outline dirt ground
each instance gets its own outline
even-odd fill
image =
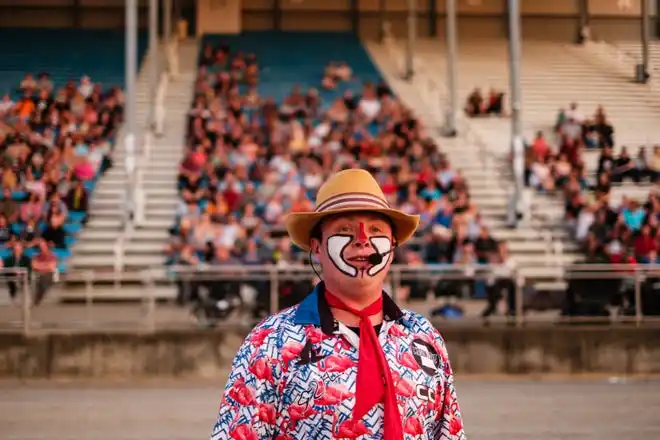
[[[196,440],[208,438],[222,390],[222,384],[167,382],[154,380],[138,384],[120,383],[66,383],[38,382],[23,384],[12,382],[0,382],[0,438],[8,440]],[[561,379],[537,381],[515,379],[501,380],[459,378],[457,386],[469,440],[486,440],[618,440],[622,439],[657,440],[660,436],[660,381],[625,380],[610,378],[570,381]]]

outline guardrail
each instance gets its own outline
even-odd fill
[[[20,330],[25,334],[63,330],[115,330],[152,332],[159,328],[191,328],[199,324],[190,315],[189,310],[169,305],[160,305],[154,286],[156,280],[163,276],[163,268],[154,268],[130,274],[143,285],[137,290],[139,305],[107,305],[107,298],[98,297],[93,284],[94,277],[103,275],[88,271],[81,273],[86,282],[77,305],[43,304],[35,308],[30,293],[28,274],[25,270],[3,269],[0,273],[0,282],[13,282],[20,286],[21,306],[0,307],[0,329]],[[527,311],[533,299],[523,293],[528,281],[516,268],[492,265],[443,265],[411,267],[393,264],[385,288],[396,302],[428,315],[434,307],[442,305],[442,299],[437,297],[438,293],[460,292],[481,282],[484,288],[500,288],[512,296],[515,313],[507,321],[519,327],[540,320]],[[613,314],[608,317],[561,316],[543,317],[545,323],[571,322],[628,323],[639,326],[643,323],[659,321],[656,316],[645,316],[643,306],[660,281],[660,265],[607,265],[584,264],[565,266],[565,278],[568,283],[566,294],[560,299],[564,302],[571,302],[577,297],[590,297],[597,302],[620,297],[627,305],[623,314]],[[257,266],[231,266],[169,267],[167,277],[181,289],[191,289],[192,284],[210,291],[213,285],[242,292],[244,288],[251,290],[272,312],[294,304],[296,296],[283,294],[286,289],[305,295],[317,280],[311,267],[307,265],[278,266],[274,265]],[[227,322],[236,325],[248,322],[244,316]],[[410,299],[411,293],[417,293],[418,299]],[[10,319],[6,315],[13,311],[15,315]]]

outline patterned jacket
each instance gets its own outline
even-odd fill
[[[299,305],[271,316],[262,322],[250,333],[236,355],[220,405],[218,417],[211,435],[211,440],[282,440],[383,439],[383,403],[376,405],[358,422],[351,421],[357,371],[359,337],[355,332],[333,319],[321,283]],[[421,315],[399,309],[388,295],[384,294],[383,305],[384,321],[379,333],[379,339],[393,375],[406,440],[434,439],[466,440],[453,383],[453,376],[443,340],[438,331]]]

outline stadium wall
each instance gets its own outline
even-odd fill
[[[213,27],[213,17],[199,13],[198,6],[203,10],[211,3],[232,5],[232,11],[236,10],[237,18],[227,21],[226,32],[282,29],[286,31],[355,31],[365,38],[375,38],[379,35],[381,15],[392,24],[393,33],[402,37],[406,34],[407,0],[174,0],[176,16],[181,16],[189,22],[191,35],[204,32]],[[580,5],[587,6],[592,30],[595,37],[609,40],[640,39],[640,0],[521,0],[521,7],[524,38],[571,41],[576,38],[580,24]],[[111,28],[124,27],[124,0],[0,0],[0,27]],[[501,38],[506,36],[507,27],[506,10],[507,0],[457,0],[459,18],[458,27],[461,37]],[[418,0],[418,29],[421,36],[444,35],[445,0]],[[148,20],[148,0],[138,0],[140,7],[139,25],[146,28]],[[651,14],[658,24],[656,11],[659,0],[652,2]],[[381,13],[381,5],[383,1],[386,9]]]
[[[153,334],[128,334],[88,333],[54,334],[27,338],[19,334],[0,334],[0,378],[29,379],[68,378],[73,379],[133,379],[158,377],[169,378],[222,379],[225,375],[235,354],[246,334],[246,330],[220,330],[163,331]],[[449,326],[443,330],[454,369],[458,375],[582,375],[597,374],[620,375],[656,375],[660,373],[660,327],[566,326],[549,326],[524,328]]]

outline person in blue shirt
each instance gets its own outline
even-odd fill
[[[211,439],[289,440],[372,439],[396,440],[431,439],[466,440],[454,385],[454,378],[444,342],[438,331],[421,315],[399,308],[382,287],[388,274],[394,249],[411,238],[418,226],[419,218],[391,208],[375,179],[365,170],[350,169],[335,174],[318,190],[315,211],[292,213],[286,218],[286,225],[291,241],[320,261],[322,280],[301,303],[265,319],[252,330],[236,355],[220,404]]]

